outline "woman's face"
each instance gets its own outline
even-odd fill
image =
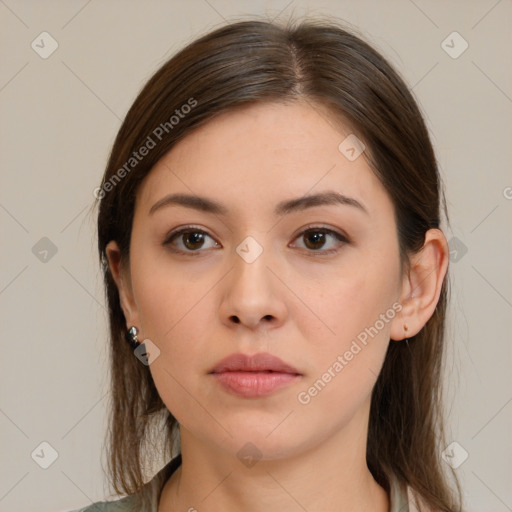
[[[123,301],[128,324],[138,326],[142,340],[147,338],[161,351],[149,367],[161,398],[185,430],[201,442],[233,455],[238,453],[270,459],[294,455],[334,438],[365,442],[371,392],[381,368],[390,339],[390,327],[399,320],[401,281],[398,242],[391,199],[364,159],[344,133],[329,122],[325,109],[297,103],[291,105],[263,104],[223,114],[183,139],[156,165],[138,190],[130,250],[130,291]],[[238,372],[211,373],[217,363],[229,355],[269,353],[295,369],[298,375]],[[220,206],[218,211],[171,202],[154,206],[170,194],[196,195]],[[332,198],[328,203],[306,198],[318,195]],[[340,202],[332,201],[335,193],[350,199]],[[189,233],[173,236],[175,232],[186,228]]]

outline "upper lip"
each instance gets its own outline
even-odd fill
[[[295,374],[301,374],[297,369],[287,364],[279,358],[268,353],[258,353],[253,355],[249,355],[241,353],[235,353],[223,359],[216,364],[210,372],[211,373],[233,372],[240,371],[250,372],[267,371]]]

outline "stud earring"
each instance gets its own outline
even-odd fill
[[[133,349],[135,349],[142,344],[139,342],[138,337],[138,331],[137,327],[133,326],[131,326],[126,333],[126,339],[130,344],[132,348]]]

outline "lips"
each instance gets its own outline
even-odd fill
[[[297,381],[302,376],[298,370],[280,359],[268,353],[261,353],[250,356],[240,353],[231,355],[217,363],[209,374],[220,384],[225,391],[237,396],[247,398],[260,398],[271,394]]]
[[[217,363],[210,373],[239,372],[274,372],[300,375],[300,372],[295,368],[287,364],[280,359],[268,353],[259,353],[251,356],[239,353],[228,356]]]

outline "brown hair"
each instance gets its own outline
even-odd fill
[[[109,241],[117,240],[125,265],[129,257],[131,230],[137,189],[157,161],[181,139],[219,114],[258,102],[287,102],[303,100],[314,106],[326,106],[331,121],[340,122],[366,144],[365,157],[387,191],[394,205],[402,264],[407,267],[408,257],[423,246],[426,230],[440,227],[440,207],[444,200],[435,156],[421,112],[403,80],[387,61],[355,32],[330,21],[309,20],[279,24],[262,20],[231,22],[195,40],[164,64],[148,81],[129,110],[116,138],[97,196],[100,200],[98,218],[98,247],[109,309],[112,400],[108,447],[110,477],[116,493],[132,494],[143,488],[146,457],[150,455],[144,444],[158,419],[163,429],[158,442],[165,443],[164,452],[170,458],[176,421],[162,402],[148,368],[137,359],[125,339],[126,323],[121,307],[117,288],[108,266],[105,249]],[[436,310],[422,330],[407,343],[390,342],[381,372],[373,389],[367,445],[367,464],[376,481],[389,492],[390,475],[409,485],[429,507],[444,511],[458,510],[461,491],[454,471],[449,468],[457,487],[456,497],[447,482],[440,451],[446,446],[443,422],[441,385],[448,283],[445,278]],[[142,147],[150,148],[143,157],[133,155]]]

